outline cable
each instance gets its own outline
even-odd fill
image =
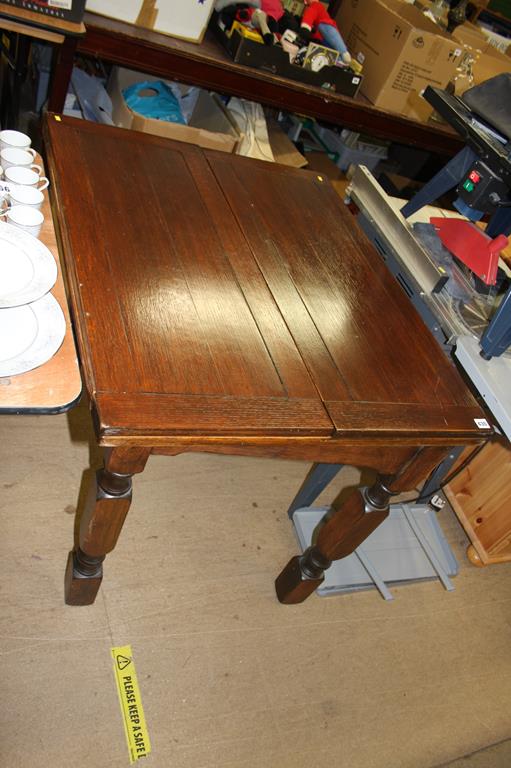
[[[432,496],[440,491],[446,485],[461,473],[476,456],[487,444],[490,441],[486,440],[475,448],[463,462],[452,472],[445,477],[435,489],[431,491],[425,496],[421,494],[414,498],[405,500],[402,502],[408,504],[411,503],[419,503],[427,500]]]

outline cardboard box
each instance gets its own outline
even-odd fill
[[[307,166],[308,161],[296,148],[292,142],[276,121],[267,117],[267,126],[270,145],[276,163],[296,168],[302,168]]]
[[[461,56],[460,45],[421,13],[417,7],[397,0],[344,0],[336,17],[337,24],[351,52],[363,65],[364,77],[361,86],[361,93],[377,106],[390,111],[415,116],[408,102],[410,92],[420,92],[429,84],[443,89],[453,77]]]
[[[42,14],[48,17],[78,23],[82,21],[85,8],[85,0],[2,0],[2,5],[11,6],[33,12]]]
[[[455,29],[452,34],[453,38],[463,45],[463,52],[459,67],[454,79],[455,91],[456,95],[460,95],[468,88],[483,82],[497,75],[511,71],[511,58],[495,48],[476,26],[466,23]]]
[[[148,118],[130,109],[125,102],[122,91],[129,86],[138,82],[151,82],[159,79],[120,67],[113,67],[107,90],[112,102],[112,118],[115,125],[180,141],[195,144],[202,147],[231,153],[236,151],[241,138],[240,132],[218,98],[206,91],[201,90],[188,124],[186,125]]]
[[[466,21],[465,23],[457,27],[452,33],[452,37],[460,42],[484,53],[488,51],[492,47],[487,39],[484,35],[479,27]]]
[[[194,42],[201,42],[213,9],[214,0],[200,0],[200,2],[189,0],[87,0],[86,10],[140,26],[154,31],[188,40]]]
[[[479,84],[499,74],[511,71],[511,59],[495,48],[482,33],[478,27],[468,22],[456,28],[452,34],[453,39],[459,44],[462,50],[460,60],[452,79],[451,84],[456,95],[460,96],[469,88]],[[407,108],[407,113],[412,114],[423,122],[433,118],[441,122],[445,122],[435,112],[432,106],[421,97],[419,93],[412,92],[408,95]]]
[[[503,53],[510,54],[511,50],[511,40],[507,37],[484,25],[480,25],[479,27],[486,38],[491,45],[499,50]]]

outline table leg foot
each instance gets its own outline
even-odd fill
[[[302,556],[297,556],[293,557],[279,575],[275,581],[275,587],[278,600],[282,603],[287,604],[297,604],[302,602],[318,588],[324,580],[323,570],[330,565],[326,563],[324,567],[316,566],[310,562],[313,549],[309,548]]]
[[[93,604],[101,584],[103,572],[102,565],[103,558],[88,558],[80,549],[69,553],[66,569],[65,578],[65,602],[69,605],[81,606]]]
[[[78,544],[68,558],[65,581],[65,600],[68,605],[87,605],[93,603],[102,581],[102,564],[106,554],[114,549],[130,506],[132,497],[132,474],[143,471],[150,450],[135,448],[107,449],[103,468],[97,471],[93,477],[81,516]]]
[[[325,516],[317,533],[314,544],[305,551],[302,556],[292,558],[275,581],[277,596],[280,602],[287,604],[294,604],[302,602],[314,592],[323,580],[325,570],[329,568],[332,562],[350,555],[388,516],[390,497],[396,493],[416,487],[417,483],[430,473],[446,455],[447,448],[428,447],[419,449],[407,459],[398,472],[392,476],[378,475],[371,488],[357,489],[343,502],[341,494],[333,503],[330,512]]]
[[[314,546],[309,547],[302,556],[293,558],[278,576],[275,583],[277,595],[280,602],[287,604],[294,604],[302,602],[314,592],[324,579],[324,571],[329,568],[333,561],[347,556],[384,520],[388,513],[388,492],[382,492],[379,484],[373,488],[355,491],[340,508],[336,509],[334,504],[330,513],[323,520]],[[384,498],[373,501],[370,494],[374,490]]]

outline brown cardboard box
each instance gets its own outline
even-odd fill
[[[186,125],[148,118],[129,109],[121,92],[127,87],[138,82],[149,82],[159,80],[157,78],[119,67],[113,67],[107,90],[112,102],[112,120],[118,126],[198,145],[205,148],[218,150],[230,153],[235,152],[241,138],[240,132],[218,98],[206,91],[201,91],[189,123]]]
[[[502,53],[507,55],[511,55],[511,42],[509,36],[504,36],[493,30],[485,26],[482,30],[485,37],[492,47],[496,48]]]
[[[306,158],[298,151],[293,143],[275,120],[270,117],[266,116],[267,127],[270,145],[275,162],[280,164],[287,165],[291,167],[300,168],[307,166],[308,162]]]
[[[465,21],[465,23],[455,28],[452,34],[452,37],[462,43],[470,46],[475,49],[479,49],[483,54],[493,48],[478,26]]]
[[[501,52],[493,46],[476,26],[467,23],[456,28],[452,34],[453,38],[463,45],[463,53],[459,68],[454,81],[456,95],[460,95],[468,88],[483,82],[497,75],[511,71],[511,58]]]
[[[460,44],[462,50],[459,64],[452,78],[455,95],[460,96],[469,88],[502,73],[511,72],[511,58],[503,54],[491,44],[475,25],[467,23],[455,29],[451,36]],[[412,114],[423,122],[433,119],[444,122],[434,111],[433,107],[416,92],[409,92],[407,106],[407,113]]]
[[[335,20],[351,52],[363,65],[364,78],[361,87],[361,93],[377,106],[391,111],[415,116],[408,100],[409,92],[421,92],[428,84],[443,88],[453,77],[462,52],[459,44],[421,13],[417,7],[397,0],[344,0]]]

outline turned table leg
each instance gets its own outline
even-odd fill
[[[283,603],[293,604],[302,602],[319,587],[324,579],[324,572],[333,562],[350,554],[363,542],[388,515],[390,496],[414,488],[437,466],[447,453],[447,448],[421,448],[395,475],[389,476],[379,475],[371,488],[356,489],[343,504],[333,503],[332,509],[321,526],[315,544],[311,546],[300,556],[293,557],[277,578],[275,583],[278,600]]]
[[[102,564],[106,554],[112,551],[115,546],[131,503],[132,493],[132,475],[143,471],[149,454],[148,450],[119,448],[106,450],[103,468],[97,471],[92,481],[80,520],[79,539],[78,546],[69,554],[65,579],[65,600],[68,605],[88,605],[94,602],[102,580]]]

